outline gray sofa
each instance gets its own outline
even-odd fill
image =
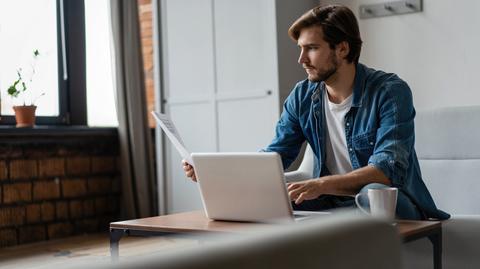
[[[451,269],[462,268],[480,268],[480,204],[476,199],[480,192],[480,106],[472,106],[468,107],[451,107],[418,112],[415,120],[416,134],[416,149],[424,180],[432,195],[438,207],[451,214],[452,218],[443,222],[443,268]],[[404,264],[405,268],[433,268],[432,259],[432,244],[426,239],[405,244],[403,248]],[[294,181],[311,178],[313,169],[313,153],[308,146],[304,158],[298,170],[286,174],[286,181]]]
[[[458,268],[480,268],[480,204],[476,199],[480,192],[480,106],[471,106],[467,107],[452,107],[418,112],[416,119],[416,148],[424,180],[432,195],[438,207],[453,215],[451,219],[443,222],[443,268],[451,269]],[[406,268],[433,268],[431,261],[431,245],[426,239],[407,244],[404,248],[404,260]]]
[[[274,268],[278,269],[297,268],[329,268],[348,269],[352,268],[363,269],[377,268],[394,269],[401,268],[401,243],[395,226],[364,217],[359,214],[345,212],[325,216],[292,224],[271,226],[261,230],[253,230],[241,235],[213,238],[203,238],[204,244],[163,253],[120,259],[120,263],[100,262],[93,264],[76,264],[68,268],[157,268],[180,269],[217,269],[224,268],[235,269],[243,268],[247,269]]]

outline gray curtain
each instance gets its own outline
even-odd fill
[[[157,215],[153,152],[150,133],[147,120],[146,101],[139,24],[137,0],[110,0],[111,20],[111,26],[113,37],[113,43],[117,113],[119,124],[118,130],[120,142],[122,189],[122,207],[123,218],[136,218]]]

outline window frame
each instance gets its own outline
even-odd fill
[[[59,116],[36,116],[36,125],[87,125],[86,68],[86,45],[85,22],[85,6],[83,0],[56,0],[57,29],[58,73],[58,96]],[[7,115],[3,115],[0,120],[0,125],[15,125],[15,116]],[[64,30],[65,50],[62,43],[62,28]],[[65,57],[66,66],[66,70],[65,69],[63,57]],[[67,73],[67,78],[64,79],[65,70]],[[62,20],[62,11],[63,13],[63,23]]]

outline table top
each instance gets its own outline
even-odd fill
[[[264,226],[273,224],[256,223],[250,222],[218,221],[212,220],[206,217],[205,213],[202,211],[193,211],[188,212],[159,216],[110,223],[110,229],[130,229],[146,231],[167,232],[236,232],[240,232],[246,229]]]
[[[163,232],[186,233],[209,232],[243,232],[251,228],[265,227],[272,224],[245,222],[221,221],[217,221],[207,218],[203,211],[193,211],[188,212],[159,216],[139,219],[115,222],[110,223],[110,229],[127,229],[144,231]],[[421,221],[399,220],[396,223],[400,235],[405,239],[425,234],[437,229],[441,228],[441,221]]]
[[[436,230],[441,231],[441,221],[422,221],[402,220],[398,220],[397,225],[399,233],[404,240],[407,241],[416,237],[423,236],[428,234]]]

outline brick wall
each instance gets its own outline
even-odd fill
[[[80,135],[73,134],[63,135],[24,135],[12,134],[11,136],[0,134],[0,248],[19,244],[63,237],[78,234],[108,230],[108,223],[118,219],[119,211],[120,189],[119,191],[118,144],[116,131],[98,134]],[[155,124],[149,112],[154,109],[153,54],[152,0],[138,0],[142,48],[143,57],[149,126],[154,129]]]
[[[53,133],[49,135],[15,134],[0,134],[0,247],[58,238],[78,234],[102,231],[107,231],[110,222],[118,219],[120,195],[119,184],[120,179],[117,163],[119,153],[118,144],[118,137],[115,129],[103,129],[79,135],[73,130],[68,133]]]
[[[153,44],[152,9],[152,5],[151,0],[137,0],[139,13],[140,23],[140,29],[142,49],[143,60],[146,92],[148,119],[149,119],[149,126],[153,129],[155,126],[155,122],[153,118],[150,114],[150,111],[154,110],[154,92],[153,69]]]

